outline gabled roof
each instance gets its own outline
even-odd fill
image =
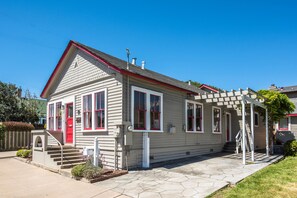
[[[200,93],[205,93],[201,89],[178,80],[147,69],[142,69],[139,67],[129,63],[129,69],[127,69],[127,62],[113,56],[107,54],[88,46],[82,44],[78,42],[70,41],[68,45],[54,70],[49,79],[41,94],[42,99],[47,97],[47,93],[54,80],[59,73],[59,70],[62,70],[61,66],[64,60],[71,48],[75,47],[83,51],[104,64],[110,68],[120,73],[138,78],[158,83],[162,85],[191,93],[197,94]]]
[[[297,92],[297,86],[288,86],[286,87],[279,87],[278,90],[282,93],[293,92]]]
[[[211,92],[218,93],[219,91],[219,90],[211,86],[204,84],[202,84],[199,88],[203,90],[205,90],[205,89],[210,91]]]

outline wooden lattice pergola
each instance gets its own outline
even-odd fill
[[[206,93],[195,96],[195,100],[204,100],[208,103],[215,103],[219,106],[225,106],[229,108],[237,109],[240,104],[242,108],[242,134],[244,138],[242,138],[242,156],[243,164],[246,164],[246,138],[245,140],[246,134],[246,130],[245,126],[246,120],[246,105],[250,105],[251,117],[251,135],[252,139],[251,144],[251,160],[254,161],[254,106],[258,106],[266,110],[266,118],[265,122],[266,126],[266,155],[269,156],[269,146],[268,139],[269,141],[268,132],[268,113],[267,108],[263,105],[264,97],[260,95],[252,89],[248,88],[245,90],[240,89],[237,91],[232,90],[228,92],[227,91],[216,93]]]

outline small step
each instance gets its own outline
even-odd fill
[[[47,148],[48,152],[50,149],[51,151],[54,150],[59,150],[62,148],[59,146],[48,146]],[[71,149],[75,149],[75,147],[71,146],[63,146],[63,150]]]
[[[63,150],[63,153],[78,152],[79,152],[79,149],[65,149],[67,150]],[[49,150],[51,151],[47,151],[47,152],[49,155],[54,154],[61,153],[61,150]]]
[[[85,160],[81,158],[81,159],[66,160],[63,160],[63,165],[69,164],[80,163],[85,162]],[[59,161],[58,160],[57,165],[61,165],[61,161]]]
[[[63,157],[73,156],[77,156],[82,154],[79,152],[68,152],[64,153],[63,151]],[[52,158],[61,157],[61,153],[57,153],[53,154],[50,154],[51,159]]]
[[[78,154],[79,155],[67,156],[63,156],[63,160],[69,160],[80,159],[84,159],[84,155]],[[53,161],[61,161],[61,156],[57,157],[55,157],[54,156]]]
[[[79,163],[65,164],[62,165],[61,168],[62,169],[72,168],[73,167],[80,164],[84,164],[86,162],[79,162]]]

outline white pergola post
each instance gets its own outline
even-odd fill
[[[251,112],[251,127],[250,125],[251,131],[252,140],[251,151],[251,161],[254,162],[254,105],[252,102],[250,106]]]
[[[242,106],[242,162],[245,166],[246,162],[246,147],[245,140],[246,142],[245,136],[246,132],[245,123],[245,97],[246,96],[242,95],[242,102],[241,100]]]
[[[268,109],[266,109],[266,117],[265,121],[266,127],[266,155],[269,156],[269,140],[268,125]]]

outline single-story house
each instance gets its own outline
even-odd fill
[[[188,83],[183,82],[147,69],[144,64],[138,67],[135,61],[131,63],[112,56],[78,42],[70,41],[41,94],[42,98],[47,99],[47,130],[62,133],[62,143],[81,149],[93,146],[95,137],[99,140],[100,158],[105,166],[121,168],[134,167],[148,167],[154,163],[212,153],[221,152],[226,142],[235,142],[238,132],[244,130],[248,135],[252,131],[255,149],[268,148],[265,139],[265,125],[257,112],[244,112],[238,106],[244,103],[262,106],[257,94],[253,90],[209,93]],[[242,119],[246,123],[246,127],[242,127]],[[253,124],[249,124],[250,120]]]

